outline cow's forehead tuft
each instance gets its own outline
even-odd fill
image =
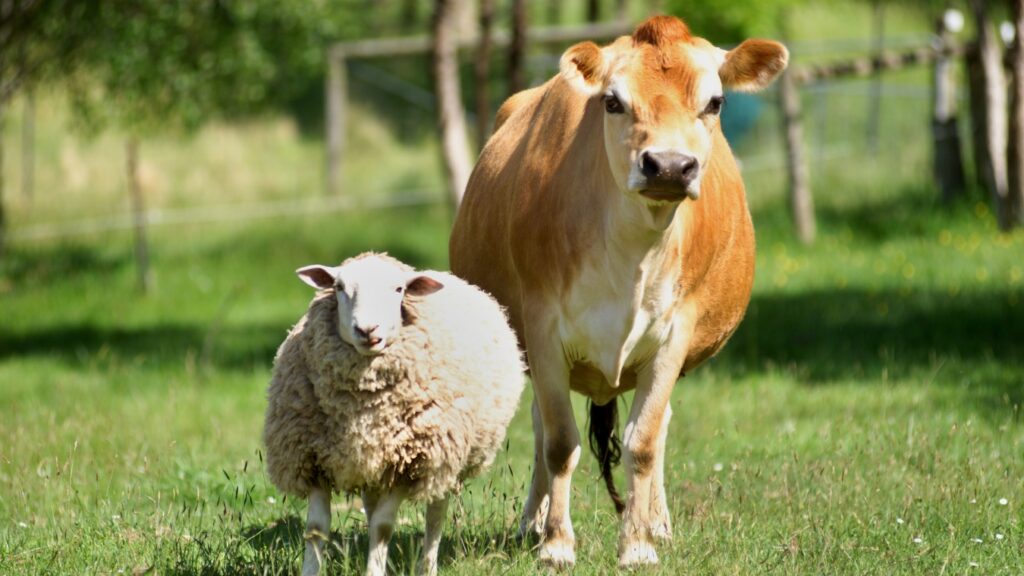
[[[688,41],[692,36],[688,27],[683,21],[678,18],[670,16],[655,16],[640,24],[632,35],[634,46],[649,44],[661,48]]]

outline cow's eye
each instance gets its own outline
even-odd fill
[[[606,112],[610,114],[620,114],[625,112],[624,106],[615,94],[606,94],[603,98]]]
[[[703,112],[703,115],[719,115],[726,101],[725,95],[720,96],[715,96],[710,99],[708,104]]]

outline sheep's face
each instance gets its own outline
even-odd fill
[[[396,339],[403,322],[403,305],[406,297],[424,296],[440,290],[443,286],[440,282],[418,273],[401,269],[391,262],[373,256],[348,261],[337,267],[314,265],[300,268],[296,272],[303,281],[314,287],[322,289],[334,288],[337,300],[338,326],[340,338],[351,345],[361,354],[369,356],[380,354]]]

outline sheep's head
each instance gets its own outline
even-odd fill
[[[312,265],[299,268],[296,272],[300,279],[309,285],[319,289],[334,289],[337,302],[339,336],[346,342],[351,345],[360,353],[367,356],[379,354],[396,339],[403,322],[403,309],[406,298],[430,295],[444,287],[442,283],[414,270],[389,257],[375,254],[348,259],[337,267]]]

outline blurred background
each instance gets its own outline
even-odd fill
[[[1024,111],[1020,1],[736,0],[712,5],[692,0],[183,0],[0,0],[0,573],[295,573],[300,560],[303,507],[273,490],[263,475],[259,437],[273,352],[312,296],[292,272],[306,263],[334,263],[364,250],[384,250],[418,267],[447,269],[447,241],[462,183],[505,96],[555,75],[562,50],[580,40],[610,41],[655,12],[681,15],[695,33],[727,48],[753,35],[781,39],[792,51],[790,70],[772,89],[756,95],[730,94],[721,123],[742,167],[758,238],[756,289],[746,319],[723,354],[678,384],[667,475],[677,539],[662,555],[665,573],[863,572],[1016,571],[1022,563],[1024,344]],[[532,458],[527,409],[520,412],[492,475],[470,486],[446,531],[441,569],[459,574],[534,572],[531,551],[512,537]],[[573,494],[582,573],[604,573],[614,565],[615,522],[591,459],[585,456]],[[359,504],[343,500],[336,508],[334,571],[359,574],[365,555]],[[414,568],[423,517],[410,508],[398,536],[394,570],[404,574]]]

